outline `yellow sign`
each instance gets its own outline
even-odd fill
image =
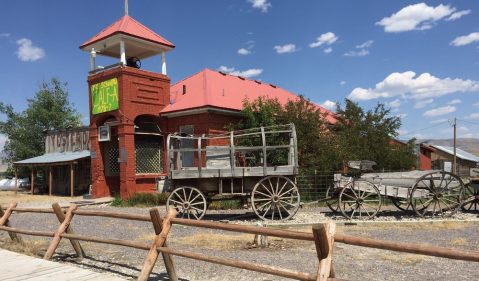
[[[119,109],[118,94],[118,82],[117,78],[113,78],[96,84],[91,85],[92,112],[93,115],[97,114],[111,111]]]

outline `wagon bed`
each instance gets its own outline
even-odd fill
[[[208,205],[216,195],[225,195],[239,197],[245,204],[249,200],[256,214],[262,219],[281,220],[291,218],[296,212],[299,207],[300,198],[298,189],[295,183],[295,177],[298,173],[297,141],[294,123],[280,126],[262,127],[219,134],[201,135],[192,135],[177,133],[169,135],[167,139],[169,175],[173,190],[167,202],[167,207],[173,206],[180,214],[199,219],[205,214]]]
[[[454,174],[438,170],[418,171],[383,173],[363,173],[353,176],[346,176],[336,173],[334,186],[327,191],[327,205],[334,211],[339,211],[346,217],[351,219],[358,218],[372,218],[379,212],[384,197],[389,199],[399,209],[405,211],[412,210],[422,217],[449,216],[455,213],[464,201],[464,184],[460,178]],[[370,169],[372,167],[371,162],[367,161]],[[354,161],[353,165],[359,163]],[[361,165],[354,165],[360,168]]]

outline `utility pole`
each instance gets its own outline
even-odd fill
[[[456,174],[457,174],[457,170],[456,165],[457,167],[456,152],[456,144],[457,146],[456,139],[456,128],[457,122],[456,118],[454,118],[453,125],[453,130],[454,134],[453,139],[453,150],[454,154],[453,159],[453,173]]]

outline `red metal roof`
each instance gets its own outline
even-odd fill
[[[172,43],[167,40],[154,32],[133,18],[127,15],[125,15],[113,24],[106,28],[96,35],[82,44],[79,48],[82,48],[119,33],[121,33],[152,42],[167,46],[172,48],[176,47]]]
[[[243,102],[245,98],[252,101],[260,97],[275,98],[282,104],[286,104],[290,100],[297,100],[298,96],[277,86],[262,82],[222,73],[208,69],[204,70],[172,85],[170,89],[170,100],[171,104],[164,108],[160,113],[169,113],[205,107],[215,107],[228,110],[241,111],[243,108]],[[317,105],[322,113],[327,113],[327,121],[331,123],[336,123],[336,118],[334,113]],[[186,86],[186,94],[183,94],[183,86]]]

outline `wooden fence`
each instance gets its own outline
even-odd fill
[[[53,237],[44,256],[47,260],[52,258],[62,238],[69,240],[78,257],[83,258],[85,254],[79,242],[84,241],[124,246],[149,251],[137,280],[147,280],[153,269],[161,252],[170,280],[178,280],[174,262],[172,256],[177,256],[274,275],[299,280],[342,280],[337,278],[332,263],[332,253],[334,242],[380,249],[426,255],[468,261],[479,262],[479,252],[466,251],[426,245],[396,242],[380,240],[335,233],[336,225],[332,222],[314,225],[311,233],[260,227],[220,223],[216,222],[192,220],[176,218],[176,210],[170,209],[165,217],[161,217],[158,208],[150,208],[150,215],[141,215],[91,210],[79,210],[75,204],[71,204],[69,208],[64,210],[55,202],[50,209],[18,208],[16,203],[12,203],[5,211],[0,206],[0,230],[7,231],[13,241],[24,243],[18,234],[48,237]],[[232,259],[216,257],[193,252],[174,249],[167,246],[167,240],[171,227],[175,224],[179,225],[237,232],[259,235],[272,236],[288,239],[294,239],[314,242],[319,263],[315,274],[294,271],[276,267]],[[139,221],[151,222],[155,232],[155,237],[152,243],[96,237],[75,234],[70,224],[75,215],[80,216],[96,216]],[[9,220],[13,213],[29,213],[48,213],[57,215],[59,225],[56,232],[39,231],[10,227]]]

